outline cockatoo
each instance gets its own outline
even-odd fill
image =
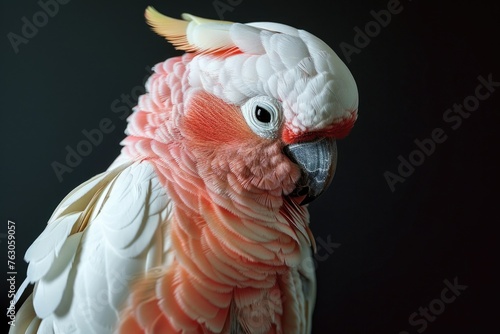
[[[207,19],[187,14],[178,19],[165,16],[148,6],[144,14],[151,28],[184,54],[157,64],[136,107],[129,118],[121,153],[107,170],[80,185],[66,196],[55,210],[45,229],[25,253],[28,264],[27,277],[17,293],[18,299],[28,284],[34,284],[34,290],[19,310],[11,333],[286,333],[310,333],[316,293],[313,257],[314,239],[310,230],[307,204],[329,187],[336,165],[336,141],[349,133],[357,118],[358,94],[355,80],[346,66],[329,46],[309,32],[278,23],[262,22],[245,24]]]

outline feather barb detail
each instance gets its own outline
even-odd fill
[[[150,5],[145,11],[145,17],[147,22],[158,35],[162,36],[168,40],[176,49],[188,51],[189,45],[186,35],[187,25],[188,27],[189,22],[184,20],[175,19],[164,15],[160,13]]]
[[[178,50],[203,54],[215,54],[223,57],[240,52],[231,38],[229,31],[233,23],[228,21],[215,20],[198,17],[187,13],[182,14],[182,20],[169,17],[160,13],[150,5],[145,11],[145,17],[147,22],[156,33],[166,39]]]

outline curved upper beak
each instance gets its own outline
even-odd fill
[[[284,149],[284,153],[294,162],[301,167],[302,175],[296,185],[296,189],[289,196],[306,196],[300,204],[303,205],[308,203],[316,198],[327,189],[331,182],[335,173],[337,158],[337,149],[335,139],[329,138],[324,138],[311,142],[305,142],[287,145]]]

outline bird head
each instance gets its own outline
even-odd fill
[[[183,13],[182,20],[162,15],[150,6],[145,13],[147,21],[154,31],[168,40],[175,48],[186,52],[183,57],[157,65],[147,85],[148,92],[131,118],[136,123],[128,128],[129,137],[140,136],[138,129],[143,123],[142,135],[155,132],[156,147],[151,150],[159,153],[161,144],[169,152],[166,160],[173,161],[184,170],[173,177],[165,170],[168,179],[188,178],[189,172],[198,175],[202,181],[198,186],[206,189],[210,196],[226,208],[244,211],[246,207],[255,205],[278,210],[287,198],[292,198],[296,204],[306,204],[321,194],[329,185],[333,177],[337,159],[336,140],[346,137],[357,119],[358,95],[356,84],[349,70],[332,49],[320,39],[308,32],[278,23],[261,22],[244,24],[206,19]],[[175,147],[181,147],[184,153],[175,153]],[[182,141],[182,145],[170,145]]]

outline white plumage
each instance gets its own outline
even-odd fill
[[[78,333],[85,334],[110,332],[118,317],[119,310],[128,294],[129,285],[138,273],[143,273],[168,261],[168,248],[160,231],[168,227],[161,225],[170,213],[170,202],[151,165],[145,162],[118,166],[92,178],[78,187],[66,197],[55,211],[46,228],[27,251],[25,259],[29,262],[27,278],[17,295],[18,299],[28,283],[35,283],[33,294],[33,306],[37,315],[32,324],[24,323],[33,319],[18,319],[15,327],[11,327],[10,333],[24,333],[26,326],[39,327],[39,333]],[[31,303],[27,302],[22,307],[31,307]]]

